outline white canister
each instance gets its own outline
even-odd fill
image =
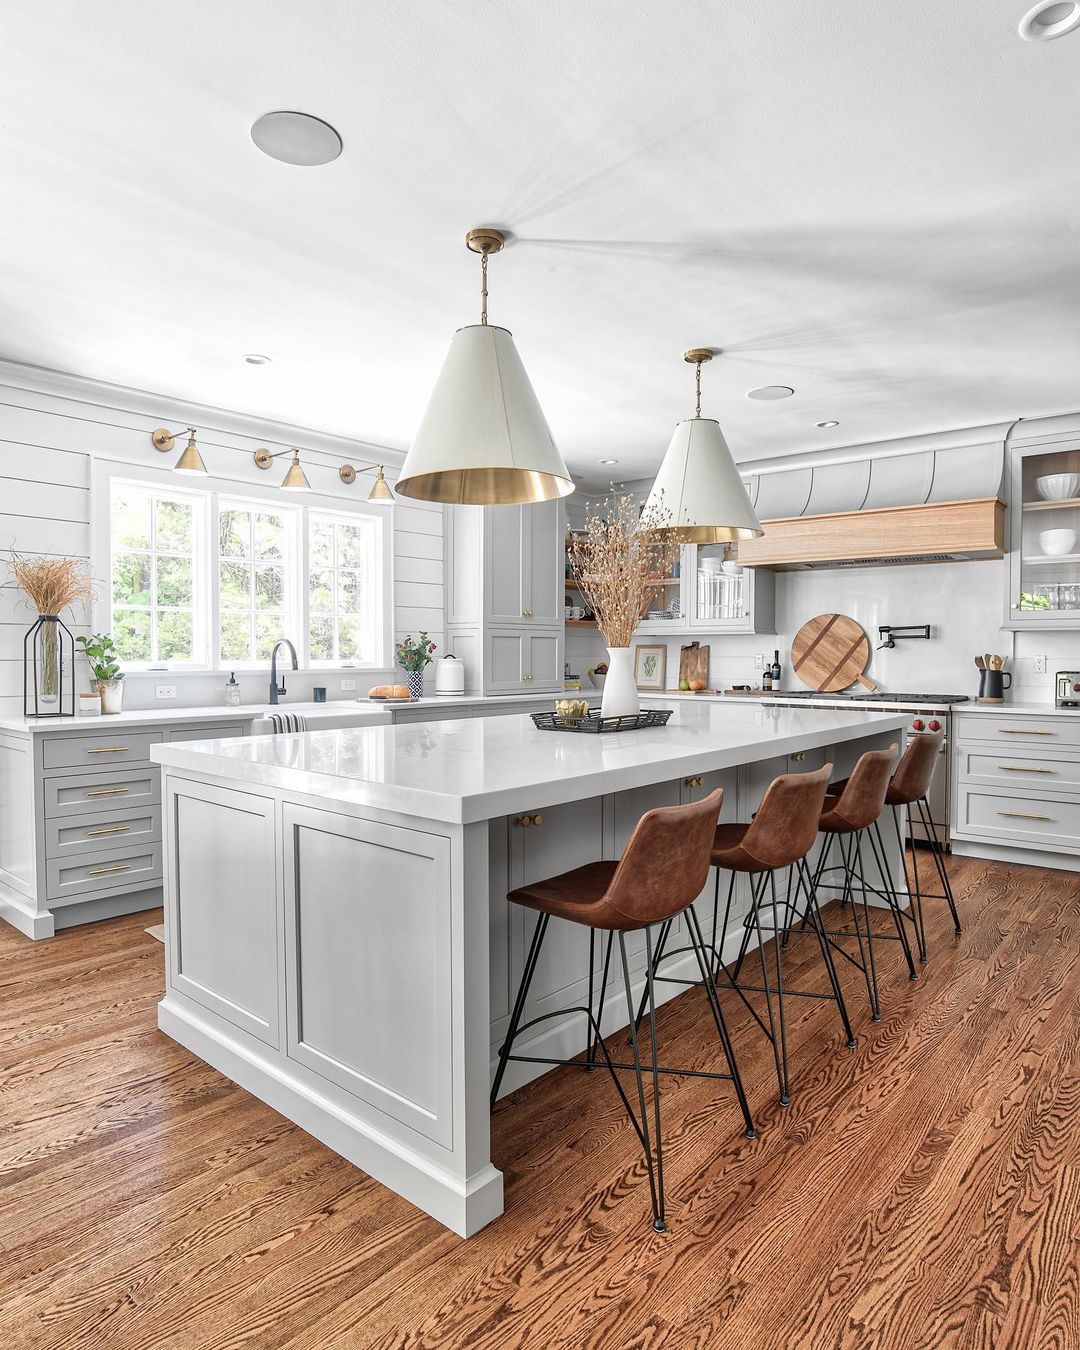
[[[435,662],[435,695],[464,695],[465,677],[464,663],[452,654],[448,654]]]

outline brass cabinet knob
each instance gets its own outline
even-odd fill
[[[514,824],[520,827],[526,828],[532,825],[532,818],[528,816],[520,816],[515,819]]]
[[[699,787],[703,786],[704,780],[702,776],[693,776],[684,779],[684,784],[688,787]]]
[[[800,762],[800,763],[805,761],[805,752],[797,752],[791,756],[793,762]]]
[[[543,823],[543,818],[542,814],[537,814],[533,816],[533,824],[536,826],[541,826]]]

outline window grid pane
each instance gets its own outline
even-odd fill
[[[218,656],[220,665],[248,665],[268,660],[274,641],[285,634],[289,624],[290,573],[296,576],[289,545],[289,513],[229,500],[222,503],[219,514],[217,571],[220,621]]]
[[[110,584],[114,634],[122,661],[140,664],[170,661],[182,664],[195,664],[195,502],[136,485],[114,484],[110,495],[110,534],[112,545]]]
[[[321,664],[374,662],[377,655],[378,604],[373,590],[380,523],[368,518],[345,520],[313,513],[309,519],[309,649],[311,662]]]

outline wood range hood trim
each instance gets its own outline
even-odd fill
[[[983,498],[763,520],[764,536],[739,543],[738,560],[745,566],[782,570],[889,565],[1002,558],[1005,552],[1004,522],[1005,502],[997,496]]]

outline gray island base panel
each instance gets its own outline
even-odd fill
[[[330,1147],[464,1237],[497,1218],[503,1209],[502,1175],[490,1162],[489,1084],[531,933],[533,917],[504,900],[509,889],[600,857],[617,858],[642,812],[725,788],[724,820],[747,819],[775,774],[833,764],[845,775],[863,751],[903,741],[905,714],[681,704],[667,727],[612,736],[541,732],[524,716],[318,732],[270,738],[153,745],[150,757],[163,766],[163,829],[166,920],[166,994],[159,1006],[160,1029]],[[577,926],[553,923],[531,992],[526,1018],[587,1001],[589,940]],[[519,1047],[526,1054],[576,1055],[585,1045],[583,1018],[543,1022]],[[611,989],[605,1011],[605,1033],[625,1023],[624,995]],[[505,1092],[546,1070],[518,1062],[506,1075]],[[635,934],[634,970],[643,974],[643,936]],[[712,886],[699,912],[711,921]],[[676,958],[664,973],[682,974]]]

